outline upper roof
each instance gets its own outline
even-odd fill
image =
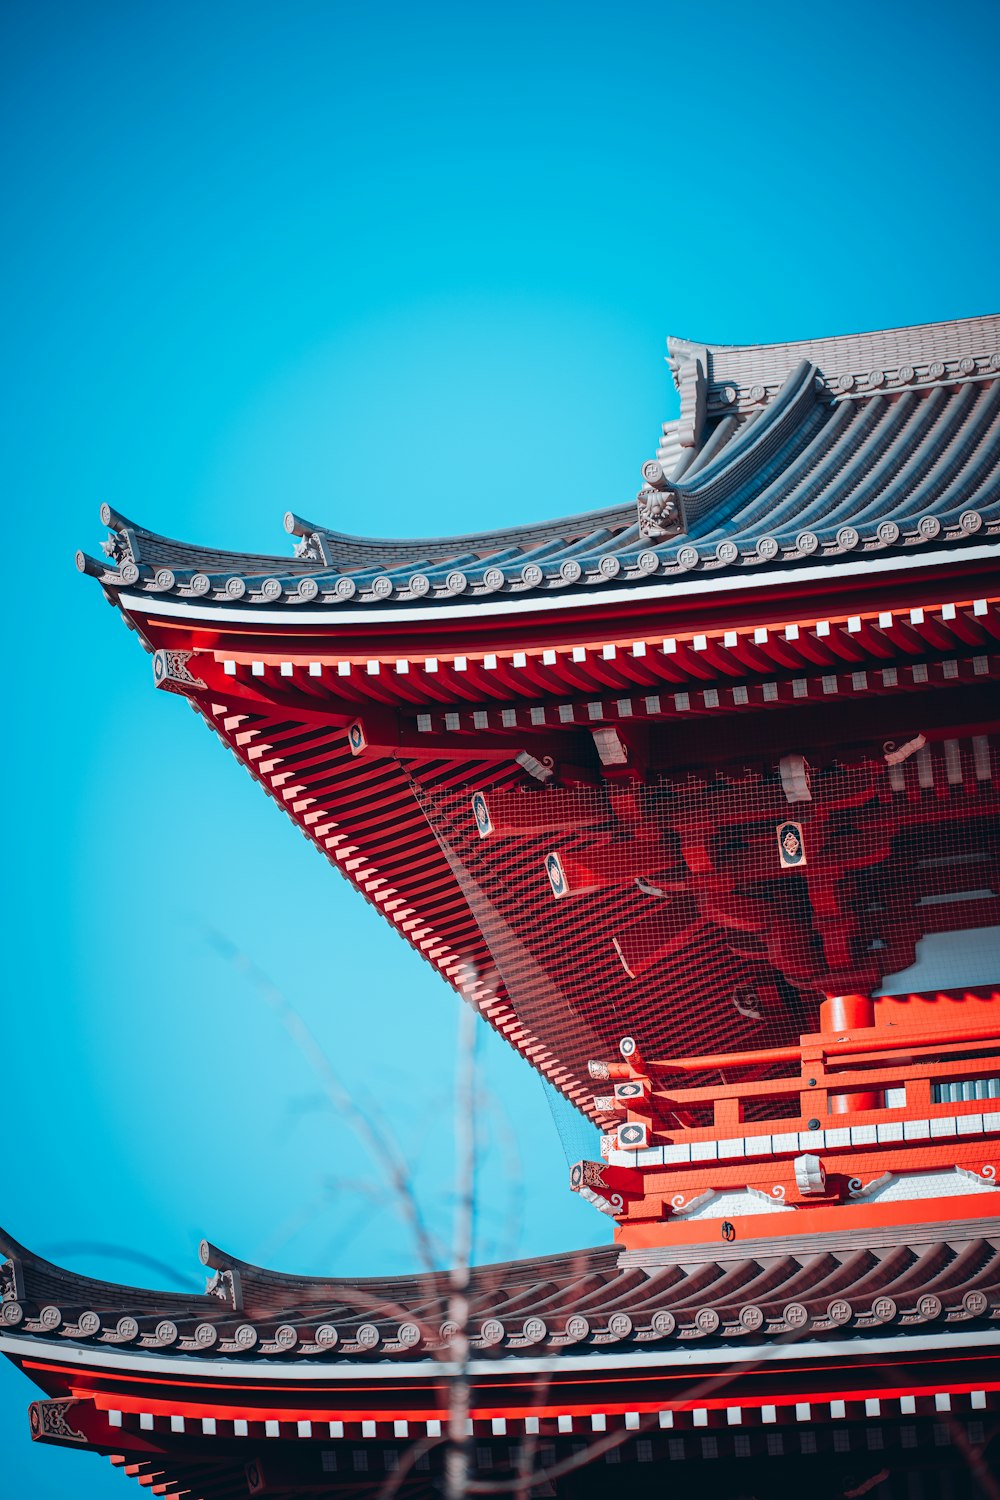
[[[407,605],[502,602],[503,595],[537,597],[572,588],[601,597],[601,587],[670,582],[697,570],[736,581],[762,566],[802,571],[849,553],[876,566],[890,553],[923,556],[1000,536],[1000,315],[793,343],[737,347],[668,340],[670,361],[681,400],[680,418],[665,425],[656,458],[645,463],[639,495],[607,508],[517,528],[422,540],[351,536],[286,513],[285,528],[298,538],[293,558],[220,551],[176,542],[134,524],[108,506],[101,509],[110,530],[104,562],[78,553],[78,566],[98,576],[107,589],[167,596],[191,606],[287,608],[355,603]]]

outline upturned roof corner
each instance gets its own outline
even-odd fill
[[[492,612],[536,602],[554,605],[567,592],[607,598],[607,585],[629,589],[684,583],[693,570],[732,588],[765,565],[796,567],[882,565],[887,550],[924,568],[940,558],[942,549],[995,546],[1000,534],[1000,446],[994,441],[1000,414],[1000,315],[773,345],[725,346],[669,338],[669,361],[680,396],[680,417],[664,424],[656,456],[642,466],[643,485],[636,498],[515,527],[436,538],[381,538],[337,532],[287,511],[284,528],[296,539],[292,558],[198,547],[145,530],[105,504],[101,517],[111,532],[102,544],[107,561],[80,551],[76,566],[98,579],[113,600],[124,591],[160,596],[182,611],[260,609],[343,611],[344,607],[462,608],[481,604]]]

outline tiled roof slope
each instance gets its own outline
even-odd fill
[[[664,583],[696,573],[739,579],[762,567],[800,569],[852,555],[878,565],[888,556],[920,556],[1000,538],[1000,317],[992,316],[840,338],[741,348],[668,341],[681,401],[681,419],[666,425],[657,458],[645,464],[639,500],[525,527],[420,541],[351,537],[286,514],[285,528],[297,536],[294,559],[215,551],[172,541],[135,525],[106,506],[101,515],[111,529],[104,562],[78,554],[78,564],[112,591],[133,590],[203,605],[283,607],[484,602],[574,590]]]
[[[952,1224],[755,1242],[721,1248],[619,1253],[612,1246],[474,1269],[469,1294],[471,1343],[477,1357],[533,1355],[568,1350],[600,1360],[607,1348],[663,1348],[690,1341],[717,1346],[773,1338],[859,1335],[955,1322],[985,1324],[1000,1318],[1000,1220],[985,1219],[977,1224]],[[0,1232],[0,1249],[9,1257],[0,1269],[0,1331],[93,1348],[107,1344],[167,1353],[392,1361],[430,1354],[446,1357],[453,1331],[448,1324],[448,1277],[434,1274],[360,1279],[307,1278],[271,1272],[234,1259],[203,1242],[201,1260],[215,1271],[204,1294],[159,1293],[94,1281],[43,1262]]]

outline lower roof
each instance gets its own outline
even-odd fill
[[[727,1245],[619,1254],[612,1246],[476,1268],[471,1273],[468,1326],[473,1360],[482,1368],[524,1362],[599,1368],[605,1361],[671,1364],[695,1344],[703,1352],[807,1338],[811,1346],[881,1338],[887,1335],[935,1337],[958,1325],[985,1328],[1000,1319],[1000,1218],[983,1218],[978,1224],[956,1223]],[[450,1322],[448,1276],[435,1272],[392,1278],[309,1278],[272,1272],[232,1258],[203,1242],[201,1259],[215,1270],[204,1294],[164,1293],[96,1281],[50,1264],[4,1235],[0,1339],[37,1347],[39,1357],[74,1357],[127,1371],[152,1355],[176,1362],[178,1376],[209,1358],[216,1374],[239,1381],[260,1365],[303,1365],[303,1374],[368,1369],[373,1375],[450,1359],[457,1326]]]

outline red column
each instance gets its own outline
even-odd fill
[[[865,994],[829,995],[820,1006],[820,1030],[825,1033],[845,1034],[860,1029],[874,1026],[874,1000]],[[880,1092],[867,1090],[840,1094],[830,1094],[828,1098],[830,1114],[843,1114],[855,1111],[879,1108],[882,1101]]]

